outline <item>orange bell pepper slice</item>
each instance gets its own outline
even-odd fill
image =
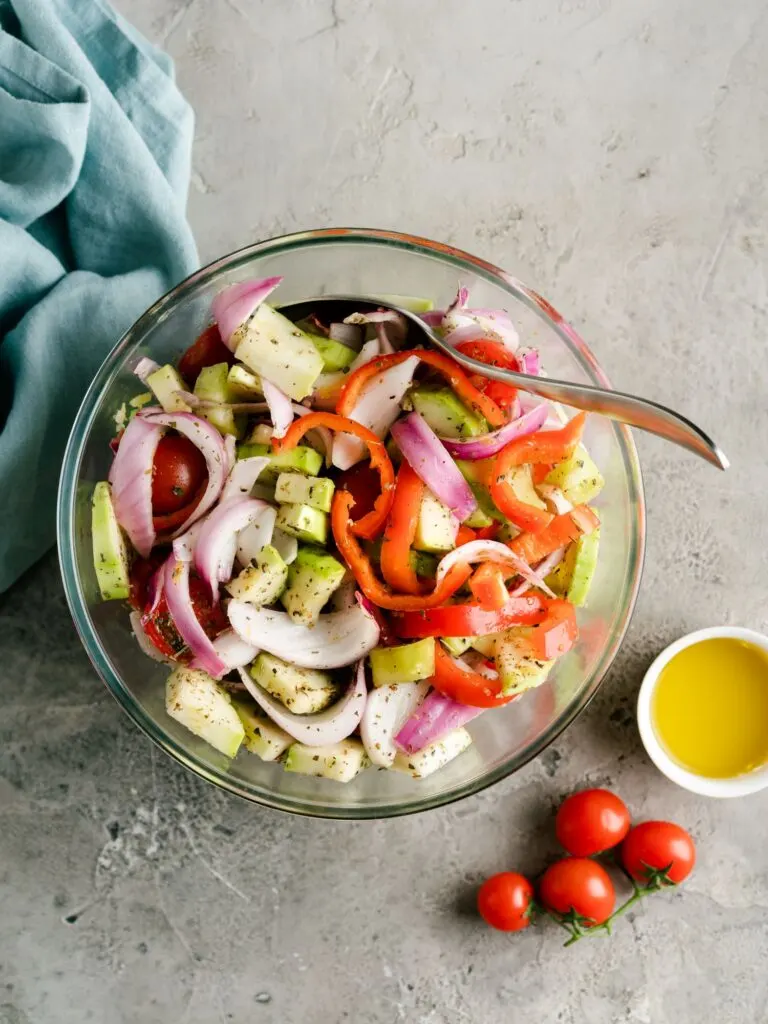
[[[309,430],[319,426],[327,427],[337,432],[353,434],[365,443],[370,453],[370,465],[378,471],[381,484],[381,493],[376,499],[373,509],[350,526],[354,534],[367,539],[373,539],[380,533],[388,517],[394,497],[395,473],[384,443],[373,432],[363,425],[338,414],[323,412],[314,412],[294,420],[283,438],[272,440],[273,447],[278,452],[292,450]],[[349,495],[352,502],[355,500]]]
[[[435,645],[435,672],[429,681],[436,690],[459,703],[474,707],[490,708],[504,705],[515,699],[519,694],[504,697],[501,692],[501,681],[497,679],[489,679],[477,672],[462,669],[450,656],[439,642]]]
[[[488,562],[480,565],[469,579],[469,588],[481,607],[490,610],[501,610],[510,598],[505,582],[505,573],[499,565]]]
[[[543,621],[529,630],[526,637],[535,656],[544,660],[553,660],[568,652],[579,638],[574,606],[568,600],[552,600],[548,607],[546,616]]]
[[[381,608],[402,611],[415,611],[437,607],[445,604],[454,593],[466,582],[472,571],[468,564],[456,564],[445,576],[441,582],[431,593],[424,595],[411,595],[395,594],[377,578],[372,565],[353,533],[356,524],[351,522],[349,514],[354,498],[344,490],[335,493],[331,511],[331,526],[336,546],[352,572],[365,596],[374,604]]]
[[[421,503],[426,487],[407,461],[403,461],[397,475],[393,503],[382,541],[380,560],[381,572],[385,580],[393,590],[407,594],[422,594],[429,587],[420,581],[410,563],[410,552],[416,534]]]
[[[475,531],[463,524],[459,528],[457,533],[455,546],[460,547],[477,539],[477,535]]]
[[[530,564],[535,564],[555,551],[584,535],[592,532],[599,524],[599,519],[592,509],[585,505],[579,505],[569,512],[554,517],[549,526],[537,533],[522,533],[509,543],[510,549]]]
[[[343,384],[337,406],[337,414],[349,417],[367,383],[378,374],[412,356],[416,357],[443,375],[460,398],[488,420],[492,427],[500,427],[508,420],[499,406],[475,387],[469,377],[455,361],[439,352],[420,349],[416,349],[383,355],[373,360],[353,372]]]

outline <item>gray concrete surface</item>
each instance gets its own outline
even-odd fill
[[[681,632],[720,621],[766,629],[766,310],[767,9],[763,0],[651,0],[639,5],[607,0],[261,0],[122,0],[122,11],[177,58],[180,83],[199,112],[190,213],[204,259],[251,240],[298,228],[341,223],[403,228],[460,244],[506,266],[551,298],[589,339],[615,383],[666,400],[710,425],[735,463],[725,476],[648,438],[638,438],[648,488],[649,536],[646,577],[633,625],[609,679],[588,712],[539,760],[488,793],[423,817],[358,825],[289,818],[222,796],[155,751],[119,711],[92,671],[71,627],[52,555],[2,600],[0,758],[0,1020],[4,1024],[245,1024],[453,1024],[528,1021],[538,1024],[746,1024],[768,1020],[768,795],[732,802],[707,802],[673,788],[651,767],[639,745],[632,708],[639,679],[655,652]],[[611,937],[564,949],[550,927],[514,939],[485,931],[471,913],[473,887],[483,875],[511,865],[531,869],[552,850],[548,814],[563,793],[589,782],[616,786],[639,816],[668,816],[689,826],[699,841],[700,865],[688,886],[642,905]]]

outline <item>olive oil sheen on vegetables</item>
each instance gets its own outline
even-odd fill
[[[680,650],[662,670],[654,691],[651,711],[654,730],[667,753],[682,767],[702,777],[715,778],[731,778],[761,766],[768,761],[768,653],[756,645],[734,638],[712,638]]]

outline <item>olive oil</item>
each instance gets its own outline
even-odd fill
[[[730,778],[747,772],[768,762],[768,653],[756,645],[733,638],[712,638],[680,650],[661,671],[652,697],[651,716],[657,737],[669,756],[690,772],[709,778]]]

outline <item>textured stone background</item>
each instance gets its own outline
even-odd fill
[[[331,223],[395,227],[452,241],[502,264],[552,299],[590,342],[615,383],[663,399],[709,424],[734,462],[724,476],[653,440],[638,437],[648,490],[649,538],[645,583],[631,630],[610,677],[589,710],[543,757],[488,793],[422,817],[359,825],[296,819],[246,805],[203,785],[154,749],[119,711],[89,666],[72,629],[52,555],[2,600],[0,765],[0,1024],[206,1024],[231,1021],[252,1024],[456,1024],[526,1020],[540,1024],[700,1024],[768,1021],[768,796],[726,803],[705,802],[672,787],[650,766],[638,743],[632,708],[640,677],[657,650],[682,632],[721,621],[768,627],[765,582],[766,309],[767,9],[763,0],[651,0],[639,5],[607,0],[185,0],[122,0],[122,11],[176,57],[181,85],[199,113],[190,213],[204,259],[263,236]],[[483,930],[471,913],[473,886],[488,872],[515,865],[531,870],[552,850],[549,813],[562,794],[587,782],[617,786],[639,816],[670,816],[690,826],[700,843],[700,865],[691,883],[644,906],[608,940],[585,941],[567,952],[549,927],[512,939]]]

